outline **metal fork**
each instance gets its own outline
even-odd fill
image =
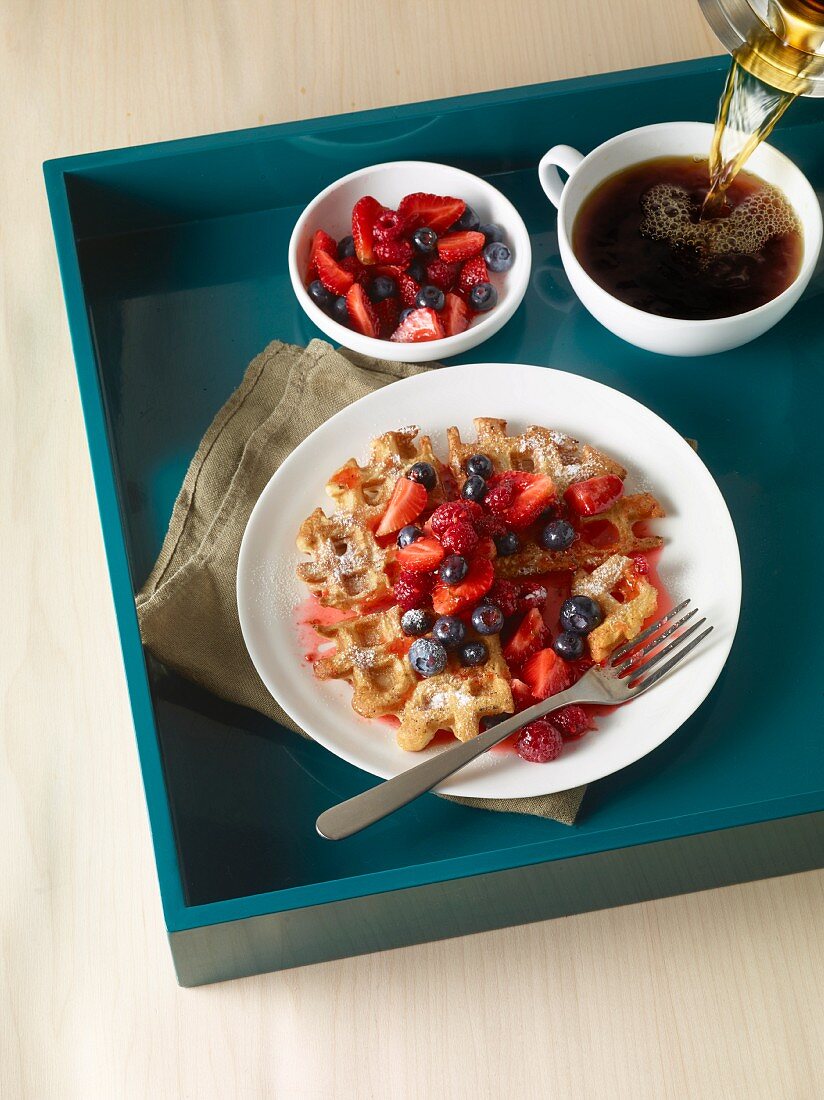
[[[641,695],[667,674],[708,636],[714,627],[709,626],[692,638],[707,620],[703,617],[685,629],[686,624],[698,613],[696,609],[686,610],[690,602],[688,598],[612,654],[606,666],[592,668],[573,686],[493,726],[469,741],[460,743],[387,781],[327,810],[318,817],[316,827],[321,836],[333,840],[344,839],[387,816],[434,787],[527,724],[567,705],[585,703],[622,704]]]

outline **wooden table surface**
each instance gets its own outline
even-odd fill
[[[6,0],[0,8],[0,614],[0,1094],[5,1099],[409,1097],[819,1097],[824,1095],[822,992],[824,985],[824,873],[810,873],[186,991],[176,986],[164,930],[128,704],[40,166],[53,156],[694,57],[718,50],[694,0],[406,0],[202,0]]]

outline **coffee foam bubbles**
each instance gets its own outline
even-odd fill
[[[675,184],[658,183],[644,193],[641,200],[644,217],[640,227],[641,234],[653,239],[667,241],[672,248],[693,247],[707,262],[713,257],[732,254],[755,254],[773,237],[800,230],[798,218],[787,200],[778,189],[766,184],[750,195],[727,217],[705,220],[694,220],[696,207],[687,190]]]

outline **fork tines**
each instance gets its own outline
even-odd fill
[[[610,661],[609,668],[621,677],[632,688],[647,688],[662,677],[693,650],[714,628],[710,625],[687,644],[683,644],[707,621],[704,616],[686,629],[681,628],[698,613],[697,607],[687,611],[690,600],[686,599],[630,641],[615,651]],[[669,653],[673,655],[651,675],[647,675],[653,667],[658,665]]]

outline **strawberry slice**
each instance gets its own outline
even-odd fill
[[[403,272],[397,276],[399,290],[402,306],[405,308],[410,308],[415,306],[415,300],[421,286],[407,273]]]
[[[342,268],[333,257],[324,252],[317,252],[315,261],[318,277],[325,288],[337,296],[346,295],[354,280],[352,273]]]
[[[373,269],[365,267],[355,256],[348,256],[338,261],[339,267],[353,276],[354,281],[359,282],[364,285],[371,280]]]
[[[525,616],[514,635],[510,639],[504,649],[504,657],[510,665],[519,665],[538,650],[541,646],[545,638],[546,629],[541,613],[537,608],[533,608]]]
[[[480,254],[485,244],[485,237],[483,233],[472,231],[466,231],[449,234],[440,238],[437,245],[439,259],[449,263],[461,262],[472,258]]]
[[[397,265],[379,264],[372,268],[370,274],[375,276],[380,275],[385,275],[398,281],[405,273],[403,267]]]
[[[427,282],[437,286],[445,291],[451,290],[454,285],[460,269],[458,263],[447,263],[442,260],[434,260],[428,264],[426,269],[427,275]]]
[[[373,304],[373,308],[378,320],[379,336],[384,339],[389,339],[397,327],[399,318],[400,306],[397,298],[388,298]]]
[[[408,315],[391,336],[391,340],[395,342],[418,342],[439,339],[444,336],[444,328],[438,315],[434,310],[427,308],[418,308]]]
[[[443,232],[462,216],[466,208],[466,204],[463,200],[445,196],[438,196],[426,193],[414,193],[404,197],[398,207],[398,214],[405,220],[407,232],[425,226],[432,228],[437,233]]]
[[[523,679],[529,687],[536,699],[542,700],[565,689],[569,683],[568,671],[562,659],[550,648],[544,648],[535,653],[525,664],[523,670]]]
[[[379,321],[369,300],[363,288],[358,282],[350,287],[346,295],[346,304],[352,326],[357,332],[370,337],[377,337],[379,333]]]
[[[447,586],[440,582],[436,583],[432,596],[434,610],[440,615],[450,615],[476,604],[491,587],[494,580],[494,570],[491,562],[485,558],[478,557],[472,561],[465,579],[459,585]]]
[[[564,498],[575,513],[582,516],[590,516],[602,513],[611,507],[623,495],[623,482],[617,475],[607,474],[572,484],[566,491]]]
[[[402,476],[396,483],[385,512],[376,530],[376,535],[380,536],[390,534],[409,524],[418,517],[426,505],[428,497],[425,487],[421,484]]]
[[[337,251],[337,245],[334,239],[327,233],[320,228],[315,233],[312,239],[306,277],[307,284],[318,277],[316,262],[317,254],[322,252],[335,258]]]
[[[518,678],[512,678],[510,685],[516,710],[516,712],[526,709],[535,703],[535,700],[528,685]]]
[[[446,336],[456,335],[464,331],[468,328],[473,315],[465,303],[458,295],[448,292],[445,296],[445,304],[441,316]]]
[[[397,552],[397,559],[403,569],[407,569],[418,572],[431,572],[439,566],[445,555],[444,547],[434,538],[422,537],[404,547]]]
[[[477,256],[464,263],[459,274],[456,288],[459,294],[467,295],[475,285],[489,281],[489,273],[483,256]]]
[[[373,231],[376,220],[384,210],[383,206],[372,197],[367,195],[358,200],[352,211],[352,234],[357,258],[364,264],[370,265],[376,262],[374,250]]]
[[[545,475],[520,471],[507,471],[489,478],[489,490],[485,502],[490,511],[516,530],[522,530],[535,521],[541,513],[556,497],[555,487],[551,479]]]

